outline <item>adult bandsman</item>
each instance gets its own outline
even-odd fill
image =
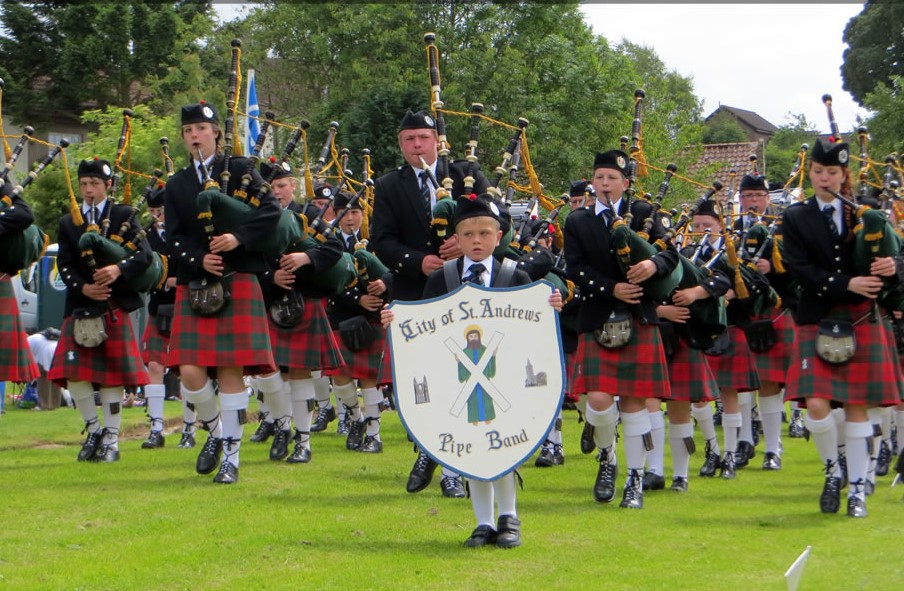
[[[840,506],[841,471],[838,460],[838,436],[831,410],[833,406],[843,405],[846,420],[845,433],[849,482],[847,512],[850,517],[866,517],[865,483],[869,454],[869,442],[874,432],[867,416],[867,405],[895,405],[901,398],[888,326],[883,321],[871,321],[870,316],[875,299],[882,288],[882,278],[896,278],[895,258],[883,257],[873,259],[867,276],[858,272],[854,252],[856,239],[852,231],[857,220],[851,208],[835,195],[852,196],[848,143],[831,143],[819,138],[810,153],[809,177],[815,194],[804,201],[792,205],[783,212],[784,264],[800,285],[800,298],[795,315],[798,326],[798,340],[793,350],[791,367],[787,377],[786,399],[806,399],[807,409],[806,423],[824,463],[826,478],[820,501],[821,512],[836,513]],[[855,349],[851,358],[826,356],[834,336],[850,333],[854,335]],[[818,347],[818,341],[829,346],[826,350]]]
[[[209,436],[198,456],[195,470],[202,475],[215,471],[222,452],[224,457],[214,482],[228,484],[237,483],[239,471],[239,452],[249,398],[242,375],[268,374],[277,370],[272,356],[262,293],[255,274],[268,270],[265,256],[248,250],[247,245],[259,242],[274,232],[280,215],[279,204],[270,193],[263,196],[258,210],[233,233],[220,234],[210,239],[198,214],[197,196],[203,189],[202,180],[209,177],[220,178],[226,160],[220,151],[221,133],[216,112],[211,105],[201,102],[181,109],[181,137],[191,157],[189,164],[170,178],[166,183],[165,210],[167,225],[167,243],[177,261],[177,280],[174,316],[167,364],[180,370],[182,397],[192,403]],[[247,159],[232,157],[229,166],[231,192],[245,171]],[[223,307],[210,306],[220,287],[228,296]],[[251,192],[256,192],[261,182],[256,170],[252,170]],[[218,380],[219,406],[212,379]]]
[[[423,170],[423,162],[432,170],[435,179],[439,145],[435,120],[423,110],[416,113],[408,111],[401,122],[398,137],[400,150],[405,160],[404,165],[376,179],[372,231],[374,252],[394,274],[393,295],[395,299],[410,301],[421,299],[427,277],[447,260],[459,258],[462,254],[455,235],[439,244],[431,228],[433,207],[436,202],[436,190]],[[437,464],[425,454],[419,453],[411,472],[406,488],[411,493],[419,492],[429,485]],[[464,484],[458,475],[444,468],[441,483],[444,496],[465,498]],[[467,162],[450,163],[449,173],[454,182],[452,193],[454,197],[464,194],[464,179],[467,174]],[[472,191],[477,194],[485,192],[489,185],[485,177],[478,171]]]
[[[579,340],[574,371],[574,393],[587,393],[587,421],[593,425],[596,444],[601,449],[599,470],[593,492],[597,502],[610,502],[614,499],[616,470],[614,444],[617,420],[621,420],[624,430],[624,442],[628,473],[621,506],[625,508],[643,508],[642,476],[650,439],[651,423],[644,401],[648,398],[670,399],[670,388],[654,303],[639,284],[651,278],[668,276],[679,262],[677,252],[670,248],[630,267],[625,274],[620,268],[610,239],[612,220],[628,212],[628,202],[622,197],[630,185],[627,175],[628,157],[623,151],[613,150],[596,155],[591,181],[597,198],[592,206],[573,212],[565,222],[565,254],[569,278],[579,286],[582,299],[578,323]],[[613,324],[631,327],[628,342],[615,343],[606,340],[604,333],[614,334]],[[643,224],[645,203],[633,202],[634,223]],[[615,395],[621,398],[616,406]]]
[[[106,231],[107,227],[117,229],[132,217],[132,208],[114,204],[106,193],[112,184],[112,169],[107,161],[96,158],[80,161],[78,168],[79,190],[83,203],[61,219],[58,233],[59,251],[57,261],[62,279],[67,287],[62,333],[48,378],[68,389],[85,423],[86,439],[78,455],[78,461],[115,462],[120,456],[118,444],[123,388],[142,386],[150,381],[142,364],[136,336],[128,313],[145,306],[141,295],[128,287],[125,281],[145,271],[151,261],[151,250],[146,240],[140,240],[138,252],[117,263],[93,270],[79,248],[79,239],[87,231]],[[99,422],[94,396],[95,390],[99,390],[103,416],[103,427]],[[130,239],[142,230],[133,217],[129,225]],[[99,339],[97,318],[102,321],[105,339]],[[82,320],[94,320],[93,327],[81,330],[91,324]]]

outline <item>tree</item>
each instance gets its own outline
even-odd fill
[[[865,125],[869,131],[872,138],[872,144],[869,149],[872,160],[882,162],[887,155],[893,152],[899,154],[904,153],[904,77],[898,76],[893,79],[890,86],[879,85],[865,97],[864,103],[867,108],[873,110],[875,114],[866,121]]]
[[[849,21],[843,33],[843,40],[848,45],[843,54],[843,64],[841,68],[843,86],[862,106],[868,94],[879,86],[890,84],[893,78],[904,74],[904,39],[902,39],[902,23],[904,23],[904,3],[869,0],[865,5],[862,12]]]
[[[716,116],[706,123],[702,138],[703,144],[739,143],[748,141],[748,137],[741,126],[731,116]]]
[[[807,120],[803,114],[790,114],[791,123],[780,126],[767,145],[765,151],[765,169],[770,181],[785,184],[788,180],[802,147],[805,143],[808,148],[813,146],[818,136],[818,132],[815,125]],[[808,179],[804,171],[804,182]],[[795,187],[799,179],[794,182]]]

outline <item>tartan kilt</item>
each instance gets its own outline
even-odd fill
[[[687,402],[710,402],[719,397],[719,387],[715,375],[710,367],[706,355],[700,350],[690,347],[684,337],[679,337],[677,349],[668,362],[668,371],[670,379],[672,400]]]
[[[377,335],[369,348],[361,351],[350,351],[341,339],[339,330],[334,330],[333,335],[338,345],[344,363],[343,367],[327,369],[323,371],[323,375],[331,376],[336,375],[342,375],[356,379],[365,379],[369,380],[379,378],[379,373],[386,337],[385,331],[379,322],[370,322],[371,326],[377,331]]]
[[[314,370],[324,370],[339,367],[343,362],[338,343],[332,332],[322,299],[318,298],[304,298],[304,310],[301,322],[292,328],[280,328],[267,316],[274,359],[280,368],[290,368]]]
[[[566,370],[564,376],[565,383],[564,390],[564,397],[566,401],[576,403],[580,401],[580,394],[573,392],[573,377],[568,369],[574,367],[576,362],[576,352],[565,352],[565,363]]]
[[[763,353],[751,352],[754,357],[757,372],[762,382],[769,381],[783,385],[790,365],[794,342],[797,337],[797,327],[789,309],[778,311],[773,311],[769,316],[773,321],[774,328],[776,332],[776,343],[772,348]],[[761,318],[751,318],[756,321]]]
[[[129,314],[120,308],[111,313],[107,312],[104,317],[108,338],[99,346],[92,348],[81,347],[75,343],[73,334],[75,322],[72,316],[67,316],[63,322],[60,339],[57,346],[48,378],[61,387],[67,387],[67,381],[86,381],[103,387],[118,386],[130,387],[145,385],[150,383],[149,376],[143,365]]]
[[[742,329],[735,326],[728,326],[730,346],[724,354],[717,356],[705,355],[720,388],[737,390],[737,392],[745,392],[758,390],[761,386],[754,358],[749,348],[745,334]]]
[[[641,325],[635,317],[633,321],[631,340],[626,346],[616,349],[608,349],[600,346],[595,340],[592,331],[579,334],[572,379],[572,393],[581,394],[591,391],[637,398],[648,398],[671,399],[671,393],[666,358],[663,349],[658,325]]]
[[[818,325],[804,325],[798,327],[798,336],[786,382],[785,400],[795,400],[809,398],[826,399],[840,403],[889,406],[901,403],[901,368],[895,355],[894,340],[890,326],[887,321],[875,324],[865,320],[854,326],[856,346],[854,357],[844,364],[835,365],[822,361],[816,354],[815,349]],[[865,302],[856,306],[840,305],[831,309],[827,317],[855,322],[869,312],[871,303]]]
[[[142,341],[142,359],[145,365],[155,362],[165,366],[167,359],[167,353],[169,345],[169,337],[165,336],[158,331],[156,324],[156,318],[153,316],[149,316],[147,324]]]
[[[377,376],[377,386],[391,386],[393,383],[393,374],[391,358],[391,350],[389,341],[384,332],[383,350]]]
[[[40,376],[39,371],[31,353],[26,334],[22,328],[18,307],[10,277],[0,278],[0,382],[6,381],[17,382],[29,382]]]
[[[170,368],[182,365],[193,365],[210,368],[225,367],[243,367],[245,375],[269,374],[276,370],[271,349],[265,309],[261,290],[256,276],[252,274],[236,273],[226,279],[232,297],[217,316],[205,317],[194,314],[190,307],[188,285],[177,285],[174,315],[166,363]]]

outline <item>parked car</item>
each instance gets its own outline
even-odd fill
[[[42,258],[36,263],[23,270],[12,278],[14,293],[18,304],[21,322],[27,333],[31,334],[49,328],[60,328],[63,320],[66,286],[60,277],[56,264],[58,245],[55,243],[50,245]]]

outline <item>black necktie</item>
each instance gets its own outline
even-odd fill
[[[835,210],[834,205],[826,205],[822,208],[822,212],[826,219],[833,237],[837,239],[840,234],[839,229],[836,223],[835,223],[833,214]]]
[[[468,268],[469,274],[465,279],[466,282],[469,282],[483,285],[483,282],[481,278],[482,273],[486,271],[486,267],[481,263],[474,263]]]
[[[431,194],[428,182],[427,172],[420,172],[420,194],[424,204],[428,217],[432,218],[431,198]]]
[[[354,236],[355,235],[351,235],[346,238],[346,242],[347,250],[352,253],[355,251],[356,240]]]
[[[613,211],[609,208],[604,208],[600,214],[603,219],[605,223],[607,228],[610,227],[613,219]]]

